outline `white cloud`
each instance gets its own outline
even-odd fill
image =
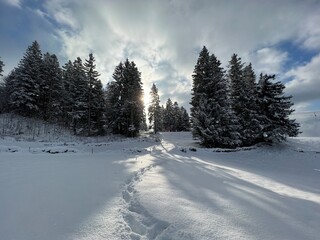
[[[252,54],[251,53],[251,58],[250,60],[255,63],[254,68],[257,74],[261,73],[268,74],[279,74],[283,72],[283,66],[288,58],[288,56],[287,52],[283,52],[273,48],[263,48],[256,51]]]
[[[302,41],[304,47],[311,49],[320,50],[320,24],[319,26],[320,18],[320,10],[316,9],[313,14],[309,14],[311,15],[304,21],[303,22],[303,26],[301,27],[301,31],[299,35],[299,40]]]
[[[3,0],[6,4],[16,7],[21,8],[22,6],[22,0]]]
[[[292,95],[295,102],[302,104],[307,104],[320,98],[320,58],[320,54],[316,55],[311,61],[303,66],[298,67],[289,71],[286,76],[294,79],[286,84],[286,92]]]
[[[198,56],[198,52],[204,44],[226,66],[232,54],[236,53],[246,62],[251,61],[257,72],[280,73],[284,62],[288,59],[286,53],[271,47],[284,40],[298,39],[306,46],[316,46],[318,37],[317,15],[315,9],[320,9],[316,1],[309,0],[303,1],[294,0],[272,1],[262,1],[248,0],[238,1],[188,0],[181,1],[177,0],[142,0],[132,1],[128,0],[108,1],[101,0],[89,1],[81,0],[75,1],[51,0],[46,3],[46,9],[50,16],[65,27],[56,30],[64,44],[63,51],[70,60],[78,56],[85,58],[91,50],[96,56],[98,69],[102,74],[101,79],[105,82],[110,80],[115,66],[127,57],[136,62],[139,69],[142,73],[145,92],[148,93],[153,82],[159,83],[159,92],[165,97],[174,97],[176,90],[181,105],[189,103],[191,84],[191,75]],[[163,62],[167,63],[165,68],[159,67]],[[307,29],[308,37],[301,38],[306,35],[303,29]],[[182,85],[179,79],[185,79]]]

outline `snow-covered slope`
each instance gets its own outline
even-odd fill
[[[217,239],[317,239],[320,234],[319,224],[320,220],[320,138],[297,138],[275,147],[267,146],[234,152],[222,152],[216,149],[205,149],[197,147],[192,140],[190,133],[164,133],[160,135],[161,142],[146,138],[108,142],[81,143],[24,142],[6,138],[0,140],[0,239],[42,240],[51,239]]]

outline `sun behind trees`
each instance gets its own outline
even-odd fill
[[[200,140],[201,144],[207,147],[217,147],[232,148],[240,146],[249,146],[259,142],[272,142],[285,140],[287,136],[297,136],[299,132],[299,124],[289,118],[289,116],[294,110],[290,108],[294,105],[290,102],[291,96],[287,97],[283,96],[284,85],[280,82],[273,83],[270,81],[275,79],[275,76],[264,75],[260,75],[260,80],[256,84],[256,79],[251,64],[245,66],[237,55],[233,54],[229,64],[227,74],[223,69],[220,62],[214,55],[210,55],[206,47],[203,47],[194,69],[191,106],[192,104],[191,112],[193,128],[192,132],[194,137]]]

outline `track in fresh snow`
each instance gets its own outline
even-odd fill
[[[151,169],[157,165],[153,164],[136,171],[134,174],[125,184],[122,191],[123,207],[120,211],[122,215],[124,222],[121,224],[123,229],[122,236],[120,236],[124,239],[156,239],[164,230],[168,228],[169,224],[168,222],[160,220],[151,215],[141,204],[138,199],[137,194],[138,194],[135,188],[135,186],[138,182],[142,180],[143,175]]]

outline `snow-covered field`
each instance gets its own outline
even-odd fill
[[[11,138],[0,139],[0,239],[8,240],[111,239],[298,239],[320,239],[320,138],[296,138],[275,147],[265,146],[233,152],[224,152],[217,149],[202,149],[194,144],[190,133],[164,133],[160,136],[161,142],[149,137],[130,140],[121,140],[106,142],[102,140],[92,143],[70,142],[34,142],[18,141]]]

